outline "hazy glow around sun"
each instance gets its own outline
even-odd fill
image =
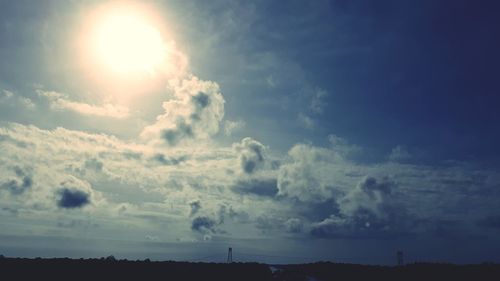
[[[166,46],[163,41],[160,32],[156,29],[144,18],[132,13],[120,12],[105,15],[100,23],[96,25],[96,29],[94,33],[93,44],[95,55],[97,55],[98,59],[114,70],[122,73],[143,72],[152,73],[158,65],[164,62],[166,55]]]

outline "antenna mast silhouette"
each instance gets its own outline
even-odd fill
[[[232,255],[232,247],[229,247],[228,250],[227,263],[231,263],[233,262]]]
[[[404,265],[403,254],[404,253],[400,250],[398,250],[397,253],[397,265],[400,266]]]

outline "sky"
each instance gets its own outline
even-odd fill
[[[28,257],[99,257],[114,254],[117,258],[166,260],[225,261],[228,246],[233,248],[233,260],[275,263],[297,263],[323,260],[375,264],[395,264],[397,250],[403,250],[406,261],[442,261],[462,263],[500,262],[500,129],[498,72],[500,41],[497,1],[294,1],[171,1],[114,1],[0,0],[0,255]]]

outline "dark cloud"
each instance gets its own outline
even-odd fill
[[[26,174],[22,169],[18,167],[14,167],[14,171],[15,173],[18,178],[10,180],[2,184],[1,185],[2,188],[6,189],[13,195],[18,195],[22,194],[33,186],[33,180],[31,176]]]
[[[274,197],[278,192],[277,183],[277,179],[248,179],[246,180],[238,180],[232,187],[232,191],[236,193],[243,194],[251,194],[255,195],[260,196]]]
[[[178,144],[182,139],[189,138],[193,138],[194,134],[193,129],[191,125],[186,123],[186,121],[182,118],[180,118],[176,124],[176,128],[174,129],[170,129],[164,130],[162,136],[163,138],[169,145],[174,146]]]
[[[235,144],[234,143],[233,147],[239,155],[240,164],[242,169],[244,173],[250,174],[254,173],[258,168],[264,164],[265,160],[265,156],[264,154],[265,150],[265,146],[259,142],[248,137],[242,140],[241,143]]]
[[[263,215],[256,218],[255,223],[256,228],[260,229],[262,233],[267,233],[272,230],[282,225],[282,221],[279,220],[275,217],[268,215]]]
[[[307,218],[313,221],[318,221],[323,219],[333,214],[338,215],[340,211],[338,203],[335,199],[330,199],[326,201],[322,202],[313,202],[315,203],[308,202],[304,202],[294,199],[290,200],[293,202],[295,210],[302,216]]]
[[[396,186],[396,184],[387,178],[383,178],[381,181],[373,177],[367,177],[357,184],[357,185],[352,191],[339,201],[341,211],[346,215],[354,215],[357,213],[369,212],[374,214],[377,216],[387,216],[386,212],[391,209],[389,206],[393,204],[391,196],[392,188]]]
[[[298,233],[302,232],[303,226],[303,224],[301,220],[297,218],[291,218],[284,222],[286,231],[290,233]]]
[[[190,207],[190,212],[189,216],[193,216],[194,215],[202,208],[201,203],[199,200],[196,200],[189,203]]]
[[[90,194],[80,190],[76,189],[67,188],[63,188],[59,190],[59,192],[60,198],[57,203],[60,208],[68,208],[66,209],[81,208],[90,203]]]
[[[208,106],[210,102],[210,98],[206,93],[200,92],[198,94],[192,97],[192,101],[195,106],[199,109],[203,109],[207,107]]]
[[[367,177],[360,183],[359,187],[365,192],[371,196],[373,196],[373,192],[378,191],[379,191],[385,194],[389,194],[391,193],[391,189],[394,184],[394,183],[390,181],[384,180],[381,182],[377,182],[377,179],[373,177]]]
[[[338,201],[339,205],[339,212],[333,214],[312,226],[310,233],[313,237],[334,239],[335,238],[351,238],[355,239],[368,238],[378,238],[383,239],[409,235],[415,233],[420,222],[412,215],[410,215],[405,207],[397,202],[392,194],[392,189],[397,185],[386,177],[379,180],[373,177],[366,177],[358,183],[354,189]]]
[[[197,217],[192,220],[191,229],[194,231],[205,234],[206,233],[217,233],[216,228],[217,222],[214,220],[208,217],[204,216],[200,216],[198,217]]]
[[[187,156],[183,156],[176,158],[168,157],[161,153],[158,153],[154,155],[152,159],[162,164],[163,165],[178,165],[182,162],[186,160],[187,160]]]

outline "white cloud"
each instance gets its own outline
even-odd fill
[[[318,88],[316,88],[311,99],[311,101],[309,107],[312,111],[319,114],[323,113],[324,109],[325,108],[327,104],[325,100],[328,94],[325,90]]]
[[[8,90],[3,89],[0,93],[1,93],[0,98],[0,100],[5,100],[10,98],[14,95],[13,92],[12,92]]]
[[[219,124],[224,116],[224,100],[217,83],[209,81],[204,81],[192,76],[191,78],[182,80],[170,80],[168,88],[172,93],[172,99],[164,102],[163,106],[165,113],[158,116],[156,122],[152,125],[145,127],[141,134],[144,139],[156,142],[161,141],[170,145],[176,145],[190,139],[207,139],[219,131]]]
[[[298,117],[298,121],[299,125],[306,129],[310,130],[314,129],[315,125],[315,124],[314,120],[310,117],[302,113],[299,113]]]
[[[395,147],[394,147],[388,157],[388,160],[395,162],[405,162],[411,160],[412,156],[408,151],[406,147],[404,146],[399,145]]]
[[[53,91],[49,91],[37,90],[39,96],[47,98],[49,101],[52,109],[61,110],[68,110],[76,112],[85,115],[91,115],[105,117],[109,117],[121,119],[129,117],[130,113],[128,108],[118,105],[113,104],[93,105],[85,103],[79,102],[71,101],[67,95]]]
[[[242,172],[248,174],[252,174],[258,170],[262,168],[266,160],[266,147],[261,143],[251,138],[247,137],[238,143],[233,144],[233,148],[238,155],[238,158],[240,162],[240,167]]]
[[[226,120],[224,123],[224,133],[226,136],[230,136],[231,135],[236,131],[240,130],[244,128],[246,124],[244,121],[240,120],[236,121]]]
[[[21,96],[19,96],[15,94],[11,91],[3,89],[0,93],[0,102],[10,104],[8,105],[14,106],[19,105],[27,109],[33,110],[36,106],[34,102],[29,98]]]

